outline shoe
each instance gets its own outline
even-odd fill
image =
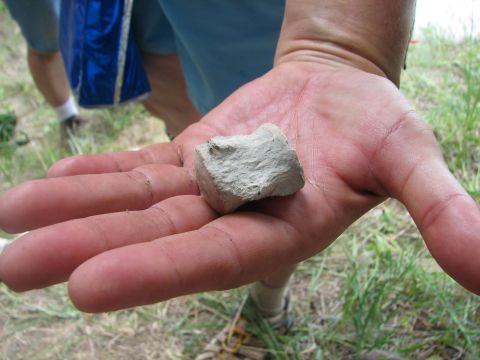
[[[278,314],[270,317],[266,317],[261,315],[253,300],[248,295],[235,313],[230,323],[217,334],[205,348],[203,352],[196,357],[195,360],[212,360],[216,359],[229,360],[239,359],[250,360],[261,360],[265,359],[269,352],[264,343],[255,333],[251,331],[251,325],[256,325],[256,327],[263,330],[267,333],[273,331],[277,334],[285,335],[294,323],[288,294],[285,299],[285,305],[283,310]]]
[[[73,136],[77,135],[80,129],[84,127],[87,123],[87,120],[77,115],[74,115],[60,122],[60,146],[66,150],[70,150],[69,142]]]

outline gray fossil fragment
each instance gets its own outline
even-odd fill
[[[268,123],[261,126],[251,134],[226,137],[221,136],[215,137],[196,147],[195,162],[196,177],[201,193],[209,204],[217,211],[222,214],[231,212],[243,204],[247,202],[273,196],[286,196],[294,193],[304,186],[304,177],[302,168],[295,152],[280,129],[275,125]]]

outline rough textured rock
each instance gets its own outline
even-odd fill
[[[279,128],[272,124],[264,124],[251,134],[226,137],[220,136],[212,138],[208,142],[198,145],[196,149],[195,165],[196,177],[202,194],[209,204],[220,213],[227,213],[233,211],[244,203],[272,196],[286,196],[294,193],[303,187],[304,183],[303,171],[296,154]]]

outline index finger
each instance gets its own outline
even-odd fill
[[[168,164],[178,166],[182,166],[182,160],[177,145],[173,143],[160,143],[145,147],[139,150],[115,152],[96,154],[81,155],[69,157],[56,162],[48,171],[47,176],[52,177],[70,176],[74,175],[108,173],[129,171],[140,166],[150,164]]]

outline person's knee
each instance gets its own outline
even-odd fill
[[[59,52],[60,51],[52,52],[41,52],[33,49],[29,47],[28,50],[28,58],[31,60],[37,61],[45,63],[46,62],[52,62],[57,61],[59,60],[61,56]]]

